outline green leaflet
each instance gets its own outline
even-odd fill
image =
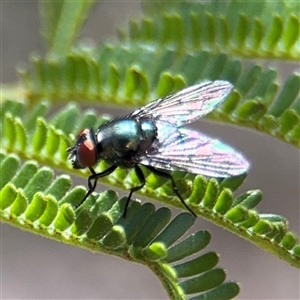
[[[87,16],[95,1],[77,1],[72,3],[68,1],[60,1],[54,3],[40,2],[40,11],[42,16],[43,26],[43,35],[45,40],[48,44],[50,51],[54,53],[66,54],[70,49],[74,41],[78,34],[80,28],[84,22]],[[72,22],[69,22],[71,18]]]

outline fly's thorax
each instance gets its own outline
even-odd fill
[[[118,118],[120,119],[115,119],[99,127],[96,134],[97,147],[102,150],[98,152],[99,158],[105,160],[109,163],[117,165],[122,165],[122,160],[130,160],[133,155],[138,151],[140,142],[141,130],[139,124],[136,119],[122,118]]]
[[[133,150],[137,150],[139,142],[140,130],[139,125],[136,120],[132,119],[116,119],[107,123],[100,127],[96,133],[96,138],[97,142],[101,144],[103,151],[111,151],[115,150],[120,151]]]
[[[99,159],[103,159],[109,163],[122,167],[131,167],[138,163],[140,158],[144,155],[151,146],[156,136],[156,128],[153,122],[149,119],[138,119],[125,117],[127,118],[121,118],[115,119],[99,127],[96,133],[97,148],[99,149],[98,154]]]

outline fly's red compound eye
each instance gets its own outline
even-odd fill
[[[96,152],[96,148],[93,140],[89,138],[89,136],[86,137],[88,138],[84,140],[79,146],[77,150],[77,154],[79,163],[84,167],[91,167],[95,164],[97,159]]]

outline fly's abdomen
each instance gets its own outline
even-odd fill
[[[152,145],[154,141],[157,137],[157,127],[156,127],[151,119],[142,119],[141,121],[140,119],[141,134],[142,140],[141,138],[140,146],[140,150],[143,154],[146,153],[152,149]]]

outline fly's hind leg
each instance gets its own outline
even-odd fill
[[[184,206],[192,215],[196,217],[196,215],[188,205],[187,205],[182,197],[179,192],[175,182],[172,176],[168,173],[164,172],[160,170],[158,170],[151,166],[144,166],[146,167],[152,172],[157,175],[163,177],[164,177],[170,180],[172,185],[173,191],[175,194],[180,200]]]

